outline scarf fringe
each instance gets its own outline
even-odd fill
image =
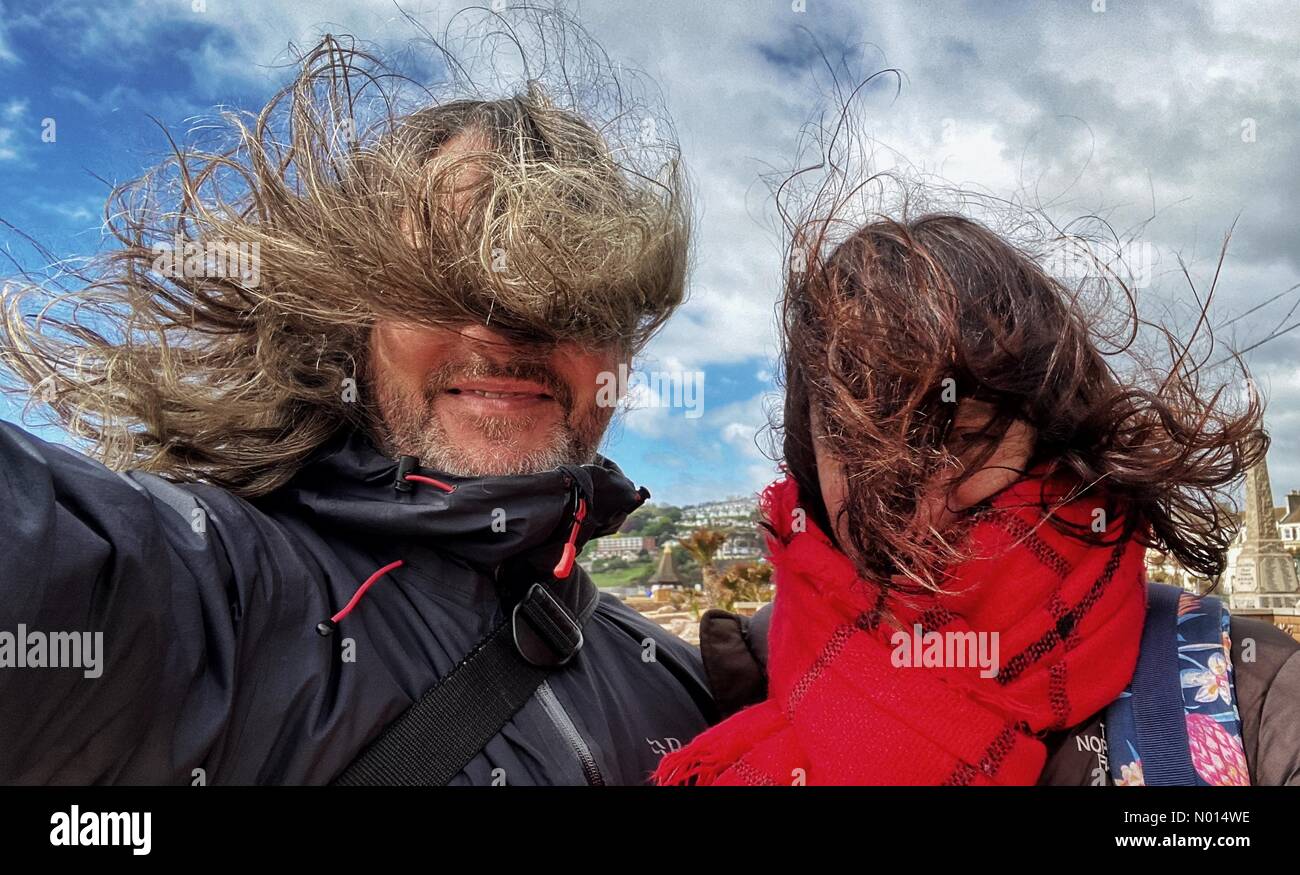
[[[773,701],[764,701],[738,712],[726,721],[700,735],[687,746],[664,756],[652,777],[655,783],[665,786],[704,786],[716,784],[724,772],[758,743],[788,728],[789,723]]]

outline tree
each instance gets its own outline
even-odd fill
[[[658,538],[666,536],[672,536],[676,534],[676,523],[667,516],[659,515],[647,522],[641,530],[642,535]]]
[[[703,585],[703,578],[701,566],[691,554],[684,550],[674,557],[675,570],[679,579],[679,587],[692,590],[698,585]]]
[[[621,534],[644,534],[645,527],[653,521],[663,515],[663,508],[650,502],[638,508],[629,515],[620,529]]]
[[[678,539],[683,549],[699,563],[702,573],[706,606],[710,608],[722,607],[725,597],[720,587],[720,578],[714,565],[714,559],[728,537],[726,533],[715,529],[700,528],[696,530],[686,537]]]
[[[767,602],[772,600],[773,588],[771,584],[772,566],[765,562],[738,562],[727,569],[720,577],[719,584],[723,599],[722,607],[727,610],[733,610],[736,602]]]

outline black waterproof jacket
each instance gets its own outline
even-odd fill
[[[414,469],[456,487],[450,494],[420,482],[396,490],[398,465],[357,432],[342,432],[280,489],[251,503],[207,484],[178,485],[145,473],[120,474],[64,447],[44,442],[9,423],[0,423],[0,633],[103,632],[102,672],[94,678],[78,667],[18,667],[0,651],[0,721],[0,783],[324,784],[338,776],[367,744],[490,632],[530,584],[540,581],[576,614],[596,598],[579,655],[555,672],[452,784],[632,784],[644,782],[663,753],[689,740],[715,718],[697,651],[606,594],[601,596],[579,565],[562,581],[551,574],[573,529],[577,496],[588,504],[575,544],[615,531],[644,498],[608,460],[529,476],[465,479]],[[345,607],[372,573],[399,560],[403,563],[374,581],[327,638],[316,627]]]

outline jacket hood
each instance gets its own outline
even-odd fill
[[[409,456],[403,460],[384,455],[363,431],[354,429],[343,431],[319,450],[289,482],[263,499],[265,503],[311,520],[315,526],[351,538],[419,542],[495,577],[506,562],[526,562],[535,574],[550,574],[573,530],[578,497],[585,501],[586,513],[574,541],[578,551],[590,539],[617,532],[627,517],[649,497],[649,491],[637,488],[612,461],[599,456],[592,464],[563,466],[537,474],[490,477],[458,477],[421,466]],[[407,483],[409,491],[398,490],[400,472],[436,479],[452,487],[450,492],[420,482]]]

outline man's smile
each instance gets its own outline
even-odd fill
[[[453,408],[471,415],[497,415],[515,413],[534,412],[546,405],[555,403],[555,398],[541,382],[503,378],[483,378],[479,377],[455,383],[447,388],[441,395]]]

